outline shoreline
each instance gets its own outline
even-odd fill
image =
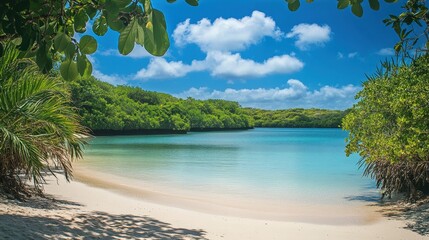
[[[148,184],[135,179],[127,178],[88,169],[82,166],[75,167],[74,179],[89,186],[104,189],[139,200],[171,207],[175,207],[187,210],[222,216],[241,217],[252,219],[274,221],[297,222],[330,225],[366,225],[371,224],[380,220],[381,216],[375,213],[373,207],[364,206],[364,203],[359,202],[338,204],[319,204],[299,202],[295,202],[288,200],[279,201],[248,198],[241,198],[228,196],[217,194],[213,194],[162,187]]]
[[[19,203],[15,201],[0,201],[0,238],[4,239],[51,238],[59,239],[82,238],[110,238],[114,237],[126,239],[248,239],[318,239],[349,239],[353,240],[370,239],[429,239],[412,231],[405,229],[407,222],[383,217],[377,221],[364,225],[332,225],[286,221],[264,220],[233,216],[217,215],[154,203],[106,189],[96,187],[77,181],[67,183],[62,175],[56,179],[49,175],[45,189],[47,195],[57,200],[49,200],[29,201],[25,203]]]

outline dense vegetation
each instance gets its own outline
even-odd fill
[[[277,127],[282,128],[336,128],[340,127],[342,119],[347,111],[334,110],[316,109],[304,109],[300,108],[281,110],[265,110],[259,109],[247,108],[246,111],[248,114],[254,118],[255,127],[266,127],[273,128]]]
[[[71,172],[71,161],[81,156],[86,130],[77,121],[78,116],[70,105],[70,96],[67,86],[60,77],[51,76],[41,73],[34,62],[27,60],[18,60],[18,51],[13,46],[7,45],[3,56],[0,60],[0,182],[1,189],[17,197],[26,192],[25,180],[32,180],[36,189],[40,189],[43,179],[43,172],[51,172],[51,168],[56,167],[63,169],[67,180]]]
[[[212,100],[202,101],[189,98],[185,100],[176,98],[167,94],[145,91],[137,87],[119,86],[114,86],[91,77],[74,81],[71,83],[73,102],[82,117],[82,124],[90,128],[96,133],[115,133],[109,130],[116,130],[118,133],[123,132],[128,133],[139,132],[133,130],[169,130],[185,132],[191,130],[230,129],[234,129],[238,128],[243,129],[253,127],[252,119],[248,117],[238,103],[221,100]]]
[[[397,192],[404,193],[413,199],[422,193],[429,193],[429,106],[428,102],[429,96],[429,55],[423,55],[408,65],[397,66],[393,64],[385,64],[383,69],[375,76],[370,78],[364,84],[364,88],[357,96],[360,101],[353,107],[351,111],[344,119],[343,123],[344,129],[349,131],[348,143],[346,149],[347,154],[358,152],[362,158],[362,163],[365,167],[365,173],[376,179],[378,186],[388,195]]]

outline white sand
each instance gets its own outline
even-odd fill
[[[285,221],[263,220],[264,215],[260,215],[255,218],[247,217],[238,217],[244,211],[234,211],[230,214],[225,214],[230,208],[223,207],[217,214],[215,205],[211,205],[210,211],[201,211],[208,208],[203,205],[198,206],[198,201],[182,201],[185,205],[178,204],[174,207],[174,199],[167,195],[163,198],[158,196],[152,197],[150,192],[142,192],[138,195],[131,195],[132,190],[122,192],[118,192],[110,185],[103,189],[94,186],[102,186],[103,182],[89,181],[92,176],[86,176],[87,181],[93,186],[77,181],[68,183],[60,176],[58,181],[52,177],[48,177],[48,184],[45,188],[46,193],[54,197],[57,201],[46,201],[19,203],[8,201],[0,202],[0,239],[39,239],[43,238],[60,239],[116,238],[121,239],[278,239],[355,239],[359,240],[372,239],[429,239],[405,228],[407,222],[386,218],[376,211],[381,209],[377,207],[365,207],[361,210],[371,213],[369,221],[359,222],[349,222],[345,225],[333,222],[326,224],[319,222],[321,214],[316,207],[311,210],[316,219],[313,224],[306,222],[313,216],[307,211],[301,221]],[[299,215],[300,209],[295,209],[293,216]],[[85,176],[81,175],[78,179],[85,182]],[[343,211],[345,206],[338,206],[338,211]],[[337,216],[334,208],[329,208],[333,211],[332,216]],[[325,208],[321,213],[327,213]],[[192,211],[194,202],[196,206]],[[158,201],[162,204],[153,203]]]

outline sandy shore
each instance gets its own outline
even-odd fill
[[[406,217],[389,212],[391,217],[386,217],[386,210],[379,207],[363,207],[364,215],[370,216],[367,221],[349,221],[346,225],[335,221],[319,222],[339,215],[335,211],[327,218],[320,218],[327,210],[318,211],[316,207],[305,213],[303,218],[295,221],[291,219],[279,220],[265,215],[249,216],[242,210],[234,212],[232,206],[221,206],[218,213],[215,206],[198,205],[198,199],[177,200],[182,202],[176,205],[171,204],[171,196],[154,195],[149,191],[137,193],[131,188],[123,192],[115,190],[115,186],[103,186],[104,182],[98,182],[89,176],[84,174],[78,175],[79,180],[68,183],[60,176],[58,180],[52,177],[47,178],[48,183],[45,188],[45,192],[55,200],[34,199],[23,203],[3,199],[0,203],[0,239],[105,239],[265,239],[390,239],[429,239],[424,234],[428,234],[429,230],[425,224],[428,219],[421,219],[428,214],[427,208],[418,212],[426,212],[425,216],[415,215]],[[299,209],[295,209],[291,216],[299,215]],[[344,207],[338,206],[337,212],[344,211]],[[353,212],[344,216],[355,217]],[[307,221],[312,218],[312,211],[315,222]],[[226,214],[231,210],[233,214]]]

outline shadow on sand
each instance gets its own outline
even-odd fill
[[[350,196],[345,198],[346,200],[351,201],[358,201],[367,203],[370,206],[375,206],[380,207],[378,211],[384,216],[390,219],[397,220],[405,221],[407,225],[403,228],[413,231],[421,235],[429,235],[429,198],[427,199],[421,200],[415,203],[408,203],[400,196],[395,196],[391,199],[386,199],[382,200],[380,194],[367,194],[369,195]]]
[[[399,220],[404,220],[407,224],[405,228],[415,232],[421,235],[429,235],[429,204],[428,200],[418,202],[413,204],[401,202],[386,202],[378,204],[382,207],[380,211],[383,215],[389,218]]]
[[[207,239],[203,230],[176,228],[167,223],[155,219],[147,216],[125,215],[116,215],[103,212],[80,212],[78,210],[66,217],[62,214],[55,214],[59,211],[74,208],[79,208],[79,204],[66,201],[48,200],[51,204],[44,209],[50,212],[49,216],[43,215],[38,215],[30,216],[26,214],[0,214],[0,239]],[[46,198],[45,203],[41,205],[40,202],[27,201],[26,203],[12,203],[20,206],[29,207],[35,207],[41,210],[46,203]]]

